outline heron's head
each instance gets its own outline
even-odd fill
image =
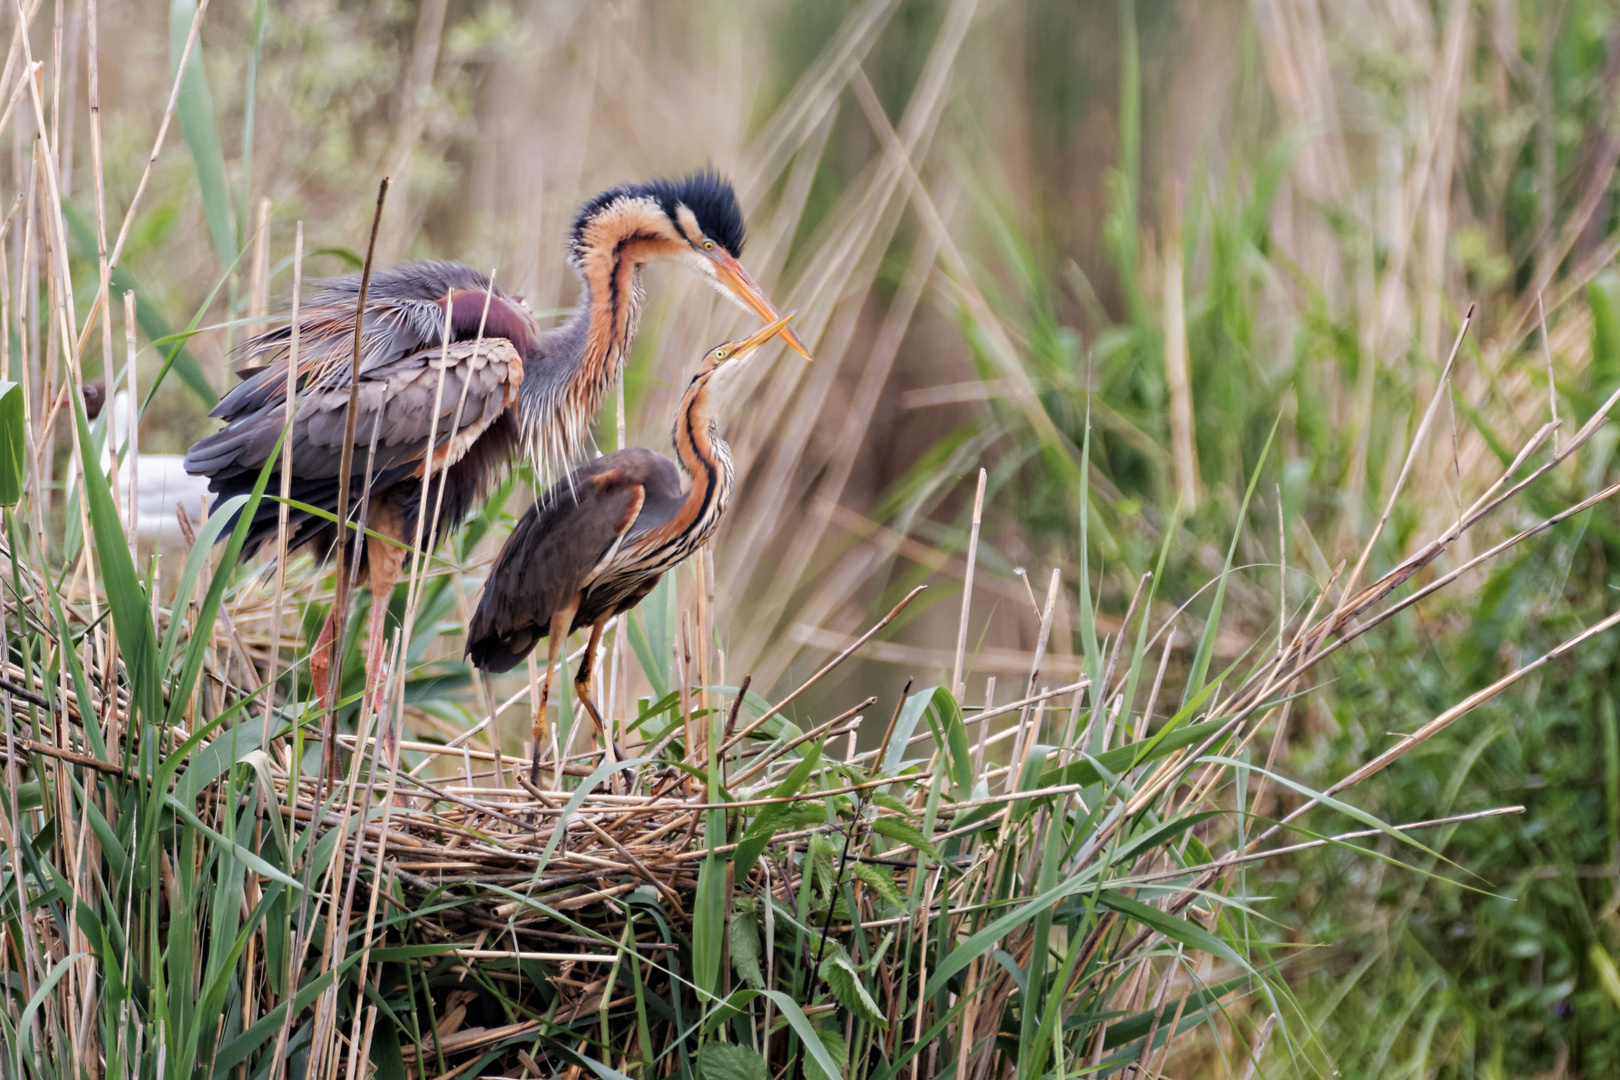
[[[719,388],[728,383],[742,368],[746,360],[779,334],[786,341],[791,332],[786,329],[788,323],[798,312],[790,312],[776,318],[750,337],[725,343],[709,351],[703,359],[699,369],[693,380],[694,384],[702,380],[707,381],[711,387]]]
[[[745,239],[743,216],[730,181],[708,168],[677,179],[658,178],[641,183],[623,185],[600,193],[583,206],[576,217],[571,242],[571,258],[582,265],[593,250],[611,250],[643,262],[658,260],[681,261],[698,272],[725,296],[769,323],[778,318],[778,310],[739,262]],[[787,344],[808,359],[810,354],[792,329],[782,334]]]

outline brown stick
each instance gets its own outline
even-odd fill
[[[358,416],[359,377],[366,305],[381,215],[390,180],[384,176],[379,185],[377,200],[358,292],[350,377],[350,392],[345,414],[345,434],[340,456],[338,503],[339,527],[335,555],[337,581],[333,607],[334,631],[329,647],[332,686],[338,689],[328,695],[325,724],[326,741],[321,773],[322,787],[335,775],[336,740],[332,737],[335,732],[336,695],[342,684],[342,647],[350,589],[346,528],[349,514],[350,483]]]

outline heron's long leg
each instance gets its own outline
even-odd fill
[[[313,691],[317,700],[323,708],[329,708],[331,703],[330,669],[331,665],[331,648],[336,629],[338,615],[335,605],[324,623],[315,643],[309,662],[309,667]]]
[[[323,723],[322,775],[329,783],[336,775],[335,713],[332,709],[332,688],[330,684],[331,646],[336,633],[338,614],[335,604],[323,625],[315,643],[309,662],[311,681],[316,700],[326,719]]]
[[[366,656],[366,687],[376,713],[381,717],[386,703],[383,699],[386,659],[383,655],[387,611],[394,587],[400,578],[406,550],[401,544],[368,536],[366,549],[368,578],[372,598]],[[372,508],[370,528],[384,537],[399,538],[403,530],[402,516],[392,502],[381,502]],[[396,726],[391,722],[383,725],[383,737],[397,742]],[[391,753],[395,747],[390,743],[384,747]]]
[[[597,655],[606,622],[611,616],[605,615],[593,625],[589,642],[576,674],[575,685],[576,697],[584,706],[595,723],[599,734],[612,756],[610,760],[616,762],[624,760],[623,751],[611,737],[608,727],[592,696],[591,685]],[[615,773],[609,782],[615,794],[622,793],[618,787],[623,779],[622,774]]]
[[[552,616],[549,632],[548,661],[541,682],[539,700],[536,707],[533,731],[533,749],[530,774],[530,783],[538,786],[540,758],[547,734],[547,720],[546,713],[551,682],[559,663],[565,663],[564,646],[572,625],[572,619],[578,603],[574,603]]]
[[[604,616],[593,625],[587,647],[576,671],[574,684],[577,697],[584,706],[595,723],[599,734],[606,735],[606,724],[591,696],[591,683],[593,678],[596,658],[605,624],[610,616]]]
[[[399,584],[400,574],[405,566],[405,517],[391,500],[382,500],[371,508],[371,530],[378,535],[366,537],[366,570],[371,588],[371,626],[366,637],[366,690],[382,691],[382,636],[389,612],[389,597],[394,596],[394,586]],[[380,712],[382,704],[380,699],[375,704]]]

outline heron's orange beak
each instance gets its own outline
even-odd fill
[[[731,359],[733,363],[739,362],[780,334],[787,343],[791,344],[798,339],[792,337],[792,330],[786,330],[787,323],[797,315],[796,311],[778,317],[753,335],[734,344]]]
[[[736,297],[766,322],[775,324],[772,334],[779,332],[787,345],[806,359],[811,359],[811,355],[798,336],[784,325],[791,316],[783,317],[739,262],[722,248],[717,247],[713,252],[703,252],[714,264],[717,279]]]

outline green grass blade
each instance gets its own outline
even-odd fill
[[[207,563],[212,547],[233,517],[248,502],[248,495],[234,497],[221,506],[215,508],[199,532],[189,552],[171,602],[173,610],[183,610],[190,602],[197,581]],[[165,635],[159,655],[159,662],[161,670],[168,670],[186,628],[185,620],[174,619]]]
[[[1105,889],[1098,895],[1099,904],[1192,949],[1223,959],[1246,971],[1251,969],[1248,961],[1226,942],[1197,924],[1112,890]]]
[[[167,805],[201,835],[205,836],[259,874],[298,891],[303,891],[303,884],[260,856],[249,850],[234,839],[225,835],[210,827],[197,816],[194,810],[170,794],[166,799]]]
[[[1599,724],[1602,730],[1604,774],[1604,794],[1605,814],[1610,842],[1620,851],[1620,719],[1617,718],[1613,699],[1606,691],[1601,700]]]
[[[17,1058],[19,1062],[31,1057],[30,1045],[33,1026],[33,1019],[51,991],[80,959],[92,956],[87,952],[74,952],[58,961],[30,999],[19,1018],[18,1029],[21,1033],[18,1045]]]
[[[203,44],[199,37],[187,59],[176,110],[195,168],[208,225],[222,264],[228,268],[235,264],[238,251],[231,199],[225,176],[225,164],[203,58]],[[177,69],[197,8],[195,0],[172,0],[170,12],[171,69]]]
[[[1094,681],[1102,678],[1102,659],[1096,636],[1095,613],[1091,595],[1089,573],[1090,549],[1090,464],[1092,428],[1090,423],[1089,406],[1082,444],[1081,457],[1079,503],[1080,525],[1080,560],[1078,612],[1081,624],[1081,642],[1086,669]],[[1104,688],[1094,687],[1090,693],[1094,701],[1098,701]]]
[[[1184,703],[1196,697],[1205,687],[1204,682],[1214,651],[1227,584],[1238,544],[1244,533],[1243,523],[1281,421],[1280,413],[1275,420],[1252,473],[1238,515],[1223,567],[1219,576],[1211,608],[1188,679],[1183,698]]]
[[[783,802],[768,805],[757,814],[733,854],[736,879],[740,881],[746,878],[774,835],[776,824],[791,811],[793,803]],[[816,743],[771,793],[771,798],[788,799],[796,796],[820,763],[821,743]]]
[[[658,625],[650,614],[639,618],[640,612],[628,612],[626,616],[630,644],[653,691],[655,699],[663,699],[671,693],[666,664],[668,660],[667,654],[658,652],[649,633],[650,629]],[[649,599],[658,596],[660,586],[655,588]]]
[[[110,274],[109,287],[113,294],[119,296],[127,292],[135,292],[137,322],[150,341],[173,338],[174,333],[169,323],[137,286],[134,278],[121,266],[114,266]],[[204,374],[196,358],[180,344],[172,354],[164,369],[172,368],[186,386],[190,389],[211,409],[218,401],[218,395]],[[71,240],[81,256],[94,261],[97,250],[95,235],[89,223],[71,203],[64,201],[61,206]],[[161,378],[149,388],[147,401],[160,383]]]
[[[27,442],[23,387],[16,382],[0,381],[0,506],[13,507],[22,499],[26,475],[26,450]]]
[[[917,726],[933,701],[935,688],[931,687],[916,692],[908,697],[902,707],[894,725],[894,732],[885,758],[880,767],[885,774],[893,774],[901,769],[907,745],[911,740]]]
[[[711,850],[705,855],[699,870],[696,893],[693,902],[692,946],[693,950],[693,977],[700,999],[716,1001],[723,997],[720,985],[720,973],[726,920],[725,881],[728,860],[722,858],[711,849],[723,839],[723,833],[721,837],[708,837],[707,842]]]
[[[222,602],[228,585],[238,570],[243,546],[254,516],[279,457],[285,430],[277,439],[238,519],[197,615],[196,626],[211,627]],[[182,662],[181,672],[170,687],[170,724],[177,724],[185,712],[208,651],[213,646],[211,633],[197,633],[189,640]]]
[[[841,1076],[841,1071],[828,1053],[818,1034],[796,1001],[782,991],[768,990],[762,994],[772,1000],[799,1038],[804,1051],[830,1077]]]
[[[162,701],[163,682],[157,660],[157,640],[147,595],[133,561],[127,539],[106,476],[93,466],[84,471],[84,490],[107,598],[121,651],[130,676],[132,697],[144,717],[155,724],[163,714]],[[82,446],[89,446],[92,442],[81,393],[69,394]]]

